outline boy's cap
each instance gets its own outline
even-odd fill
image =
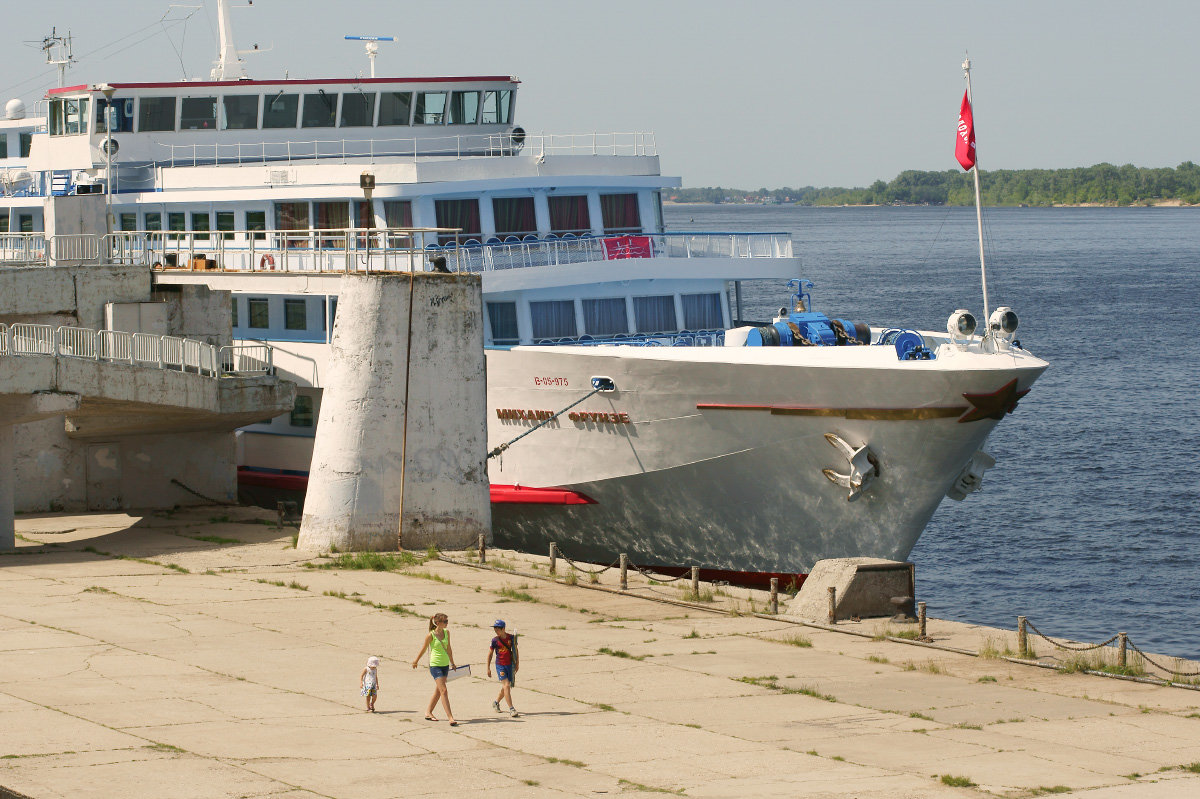
[[[367,663],[368,668],[373,668],[378,667],[380,662],[379,658],[373,656],[368,658]]]
[[[498,619],[493,623],[493,628],[497,628],[502,629],[506,627],[506,623],[502,620]]]

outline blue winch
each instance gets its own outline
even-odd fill
[[[746,340],[746,346],[808,346],[812,345],[827,346],[850,344],[870,345],[871,333],[868,325],[841,319],[831,319],[823,313],[804,311],[792,312],[787,318],[768,325],[751,329]]]

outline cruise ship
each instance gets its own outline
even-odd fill
[[[905,559],[943,497],[964,498],[994,463],[981,447],[1047,366],[1016,341],[1016,314],[1004,307],[978,325],[970,312],[954,308],[945,330],[909,330],[828,315],[815,306],[788,234],[665,230],[661,197],[681,179],[662,175],[653,135],[646,133],[532,134],[516,123],[520,80],[507,76],[251,80],[245,75],[223,0],[219,4],[220,56],[209,80],[82,84],[51,89],[32,116],[19,101],[9,102],[0,130],[0,230],[4,259],[37,261],[49,247],[66,245],[44,231],[41,201],[52,194],[106,194],[109,231],[94,242],[106,260],[146,265],[160,284],[200,283],[230,293],[233,338],[272,344],[276,372],[301,386],[292,412],[239,432],[240,481],[247,491],[303,490],[309,469],[342,276],[351,271],[464,270],[482,274],[493,529],[500,546],[543,552],[552,541],[573,558],[608,564],[623,552],[637,565],[663,568],[699,565],[709,574],[803,575],[821,558],[859,556]],[[740,289],[747,280],[778,284],[782,306],[773,320],[745,321]]]

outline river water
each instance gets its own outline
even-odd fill
[[[910,557],[917,565],[918,594],[933,616],[1009,628],[1024,614],[1047,634],[1099,642],[1122,630],[1143,650],[1200,658],[1200,420],[1200,333],[1194,325],[1200,293],[1200,209],[1176,208],[985,209],[984,224],[990,305],[1011,305],[1021,318],[1018,336],[1024,347],[1051,364],[1016,411],[999,425],[984,448],[998,460],[979,491],[962,502],[944,501]],[[975,213],[971,208],[908,207],[810,208],[788,206],[682,205],[666,207],[667,230],[773,231],[790,233],[802,263],[802,277],[813,281],[814,310],[876,325],[942,330],[951,311],[961,307],[982,315]],[[783,284],[742,284],[746,318],[766,319],[789,298]]]

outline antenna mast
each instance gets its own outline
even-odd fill
[[[360,36],[346,35],[344,40],[361,41],[365,42],[365,51],[370,63],[370,77],[375,79],[375,60],[379,49],[378,42],[395,42],[394,36]]]
[[[52,33],[43,39],[42,48],[46,55],[46,63],[57,66],[59,73],[59,87],[65,87],[65,74],[67,67],[75,62],[72,51],[72,39],[69,31],[66,37],[57,36],[56,28],[52,28]]]
[[[974,176],[975,202],[976,207],[981,277],[983,296],[984,313],[983,317],[985,325],[989,325],[990,313],[987,287],[981,209],[981,198],[978,159],[976,146],[975,163],[972,168]],[[970,75],[971,63],[969,58],[965,58],[962,65],[967,86],[967,95],[973,122],[975,105],[973,98]]]
[[[256,43],[251,50],[238,50],[235,45],[231,21],[229,0],[218,0],[218,21],[219,51],[218,58],[210,74],[211,81],[248,80],[242,55],[262,52]],[[253,0],[248,0],[247,6],[253,6]]]

